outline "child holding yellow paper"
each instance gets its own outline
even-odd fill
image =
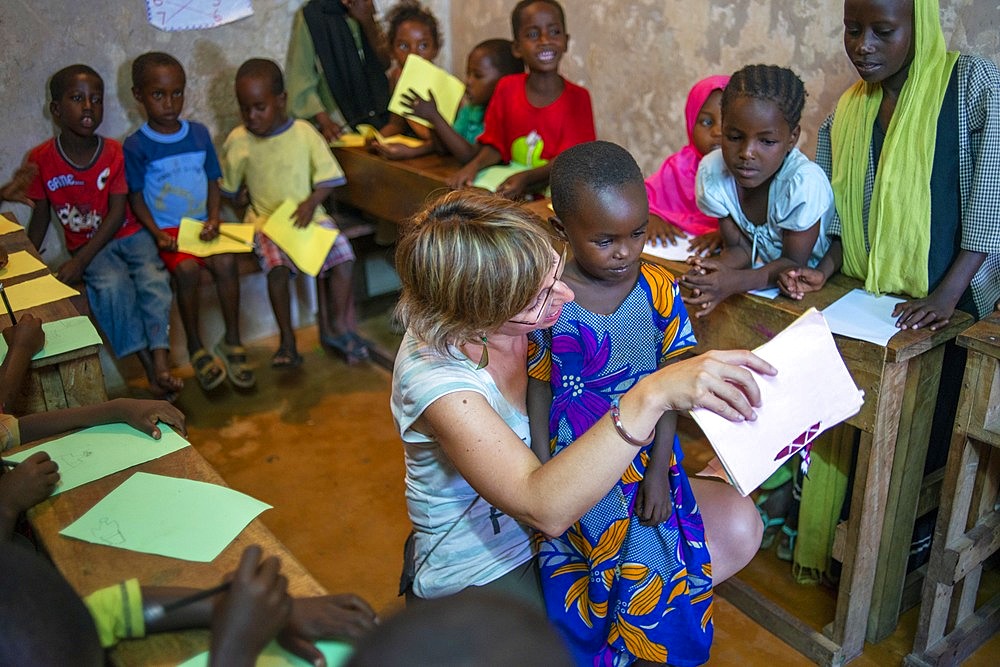
[[[398,83],[405,63],[409,55],[415,54],[433,63],[440,50],[442,43],[436,17],[416,0],[402,0],[390,9],[386,17],[389,25],[387,33],[393,60],[389,73],[390,96]],[[417,123],[411,122],[395,113],[391,113],[389,122],[381,129],[381,135],[388,136],[409,132],[423,139],[430,139],[430,133],[427,128]]]
[[[236,75],[235,91],[244,124],[231,132],[222,149],[223,193],[233,198],[237,206],[247,207],[245,219],[260,226],[287,198],[299,203],[294,215],[297,227],[313,224],[336,229],[336,223],[321,205],[335,186],[345,183],[344,175],[322,136],[306,121],[289,119],[286,113],[287,97],[280,68],[272,60],[252,59],[242,64]],[[318,324],[321,342],[341,354],[349,364],[369,358],[367,343],[357,334],[352,284],[354,253],[347,238],[339,233],[317,275]],[[289,287],[290,276],[300,268],[266,234],[258,233],[257,241],[262,267],[267,273],[269,295],[280,332],[280,345],[272,359],[274,368],[293,368],[302,364],[292,327]]]
[[[478,44],[470,51],[467,62],[464,103],[459,109],[453,124],[449,124],[440,113],[434,99],[424,99],[412,89],[403,94],[403,103],[410,108],[412,114],[429,122],[433,130],[431,142],[417,148],[398,144],[376,144],[374,150],[387,159],[407,159],[430,153],[435,149],[452,154],[464,165],[475,157],[479,149],[477,139],[483,131],[483,121],[486,107],[499,80],[506,75],[524,72],[524,62],[512,53],[512,41],[503,39],[489,39]]]
[[[252,388],[256,379],[240,339],[239,324],[239,278],[235,254],[229,253],[202,258],[178,251],[177,238],[182,217],[205,221],[200,237],[204,242],[218,237],[221,169],[207,129],[203,125],[178,118],[183,110],[186,76],[181,63],[167,53],[149,52],[136,58],[132,66],[132,94],[146,114],[147,122],[125,140],[123,145],[130,204],[136,217],[156,238],[161,258],[173,277],[181,321],[185,332],[190,360],[198,382],[206,392],[218,387],[227,377],[235,387]],[[206,349],[201,339],[199,323],[199,284],[201,266],[209,269],[215,283],[225,326],[224,338],[214,348],[218,358]]]

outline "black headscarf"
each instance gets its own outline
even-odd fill
[[[389,84],[383,68],[373,47],[362,32],[361,39],[364,55],[363,61],[359,54],[351,29],[347,22],[347,10],[340,0],[310,0],[303,8],[303,15],[313,41],[315,51],[332,94],[347,123],[352,127],[364,122],[379,127],[388,122]]]

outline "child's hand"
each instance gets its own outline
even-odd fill
[[[72,257],[57,269],[56,278],[68,286],[76,285],[82,282],[82,278],[86,268],[82,260],[78,257]]]
[[[446,184],[453,189],[460,189],[473,186],[477,173],[476,168],[470,163],[457,171],[447,179]]]
[[[409,110],[412,115],[430,122],[440,116],[438,108],[432,91],[428,91],[429,95],[429,99],[422,98],[414,89],[410,88],[404,93],[402,93],[401,98],[402,105]]]
[[[337,123],[325,112],[320,112],[314,118],[318,126],[320,132],[328,143],[333,141],[340,137],[343,132],[343,127]]]
[[[654,214],[650,214],[647,229],[647,241],[656,242],[663,246],[670,245],[676,245],[678,241],[685,237],[683,231],[673,224]]]
[[[291,609],[291,600],[287,593],[287,579],[280,574],[280,561],[274,556],[261,560],[261,548],[253,544],[243,552],[237,569],[232,576],[230,589],[216,604],[212,615],[210,665],[253,665],[262,650],[278,633],[288,620]]]
[[[26,196],[26,191],[31,182],[38,176],[38,167],[33,163],[27,163],[19,168],[15,173],[13,179],[0,187],[0,202],[6,201],[10,201],[33,206],[33,201]]]
[[[683,297],[683,302],[695,308],[695,317],[705,317],[720,303],[726,298],[740,289],[734,272],[719,261],[695,256],[688,259],[688,263],[692,265],[692,269],[688,273],[681,277],[681,284],[691,290],[692,295]]]
[[[903,302],[896,305],[892,313],[892,317],[897,317],[896,326],[901,329],[913,329],[928,328],[933,332],[947,325],[954,312],[955,305],[940,297],[935,292],[927,297]]]
[[[402,144],[391,143],[385,144],[375,142],[368,146],[370,151],[384,158],[391,160],[399,160],[410,159],[424,154],[427,152],[417,147],[413,147]]]
[[[646,526],[655,526],[667,520],[672,512],[672,500],[670,495],[669,474],[669,469],[665,468],[661,471],[657,468],[647,467],[644,477],[639,483],[636,494],[635,503],[635,514],[640,520],[640,524]]]
[[[36,452],[19,463],[0,478],[0,505],[7,506],[19,513],[27,510],[49,497],[60,478],[57,463],[45,452]]]
[[[182,435],[187,435],[184,413],[171,404],[162,400],[148,400],[125,398],[110,401],[118,421],[125,423],[157,440],[161,438],[162,433],[157,424],[163,422],[169,425]]]
[[[176,251],[177,247],[177,240],[170,235],[161,230],[157,230],[154,235],[154,236],[158,249],[169,251]]]
[[[295,220],[294,225],[299,228],[304,228],[308,226],[312,220],[316,208],[316,204],[307,199],[307,200],[300,203],[293,215]]]
[[[322,654],[312,645],[316,640],[333,639],[344,641],[356,641],[374,629],[378,622],[376,613],[362,598],[352,594],[343,594],[293,599],[288,623],[278,636],[278,643],[287,650],[314,665],[321,664]]]
[[[220,222],[218,220],[210,219],[204,222],[199,236],[200,240],[207,242],[211,241],[218,237],[219,235]]]
[[[7,264],[9,260],[8,254],[6,249],[2,246],[0,246],[0,269],[4,268]]]
[[[9,349],[22,348],[29,356],[33,356],[42,349],[45,339],[41,320],[30,313],[26,313],[19,319],[17,324],[5,328],[2,332],[3,337]]]
[[[707,256],[711,256],[721,251],[723,247],[723,241],[721,232],[715,231],[696,236],[689,242],[689,251],[696,255]]]
[[[497,188],[495,194],[511,200],[522,199],[529,185],[528,180],[524,172],[521,172],[510,176],[501,183]]]
[[[341,4],[347,9],[349,15],[357,21],[362,24],[373,19],[374,11],[373,0],[341,0]]]
[[[825,285],[826,277],[822,271],[813,268],[797,267],[782,271],[778,278],[777,284],[782,293],[796,300],[801,300],[806,293],[817,291]]]

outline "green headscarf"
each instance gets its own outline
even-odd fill
[[[831,133],[833,165],[832,183],[837,211],[842,221],[843,273],[865,281],[865,290],[877,294],[887,292],[902,293],[919,298],[927,295],[931,200],[930,190],[938,117],[958,52],[947,52],[940,24],[938,0],[914,0],[914,57],[887,132],[877,169],[868,218],[870,252],[866,249],[863,221],[864,190],[874,123],[882,100],[882,85],[858,82],[845,92],[838,102]]]

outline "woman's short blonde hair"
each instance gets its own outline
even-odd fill
[[[497,196],[456,190],[442,196],[411,219],[404,230],[395,253],[397,271],[402,282],[402,293],[397,309],[398,314],[416,336],[439,351],[445,351],[448,345],[476,341],[482,336],[497,329],[532,303],[552,267],[552,246],[542,220],[522,206]]]

